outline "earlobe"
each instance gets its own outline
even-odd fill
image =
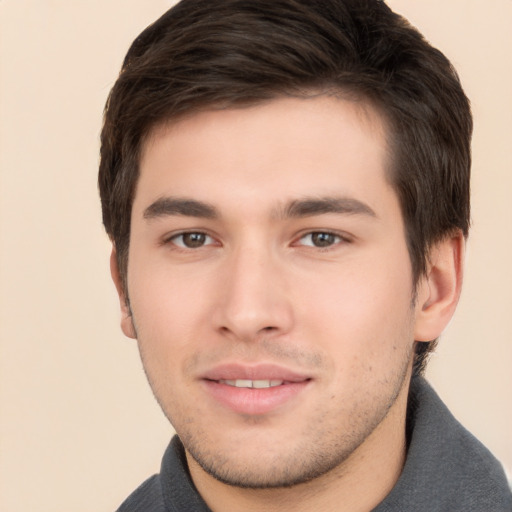
[[[121,329],[126,336],[131,338],[136,339],[136,334],[133,322],[133,317],[130,309],[122,279],[120,274],[115,246],[113,246],[110,258],[110,266],[111,276],[116,288],[120,302],[121,316]]]
[[[421,278],[418,287],[416,308],[415,341],[428,342],[438,338],[453,316],[460,296],[463,275],[464,239],[463,234],[459,232],[454,235],[446,238],[435,244],[430,251],[430,260],[427,274]]]

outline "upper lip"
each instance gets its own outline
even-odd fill
[[[203,379],[212,381],[229,380],[280,380],[288,382],[302,382],[310,379],[310,376],[276,364],[252,364],[254,365],[235,363],[227,363],[218,365],[208,370],[201,375]]]

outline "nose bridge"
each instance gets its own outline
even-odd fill
[[[292,320],[291,304],[288,299],[284,276],[277,256],[268,245],[253,241],[238,245],[227,260],[226,281],[223,286],[222,299],[219,305],[219,326],[223,331],[228,331],[240,339],[247,340],[253,339],[264,333],[268,334],[272,333],[285,332],[290,328]]]

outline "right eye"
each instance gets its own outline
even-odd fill
[[[214,239],[208,235],[202,232],[185,232],[172,236],[168,241],[181,248],[186,249],[195,249],[200,248],[204,246],[214,244]]]

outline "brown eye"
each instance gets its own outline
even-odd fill
[[[332,245],[337,242],[337,237],[334,235],[330,233],[313,233],[311,238],[314,245],[318,247],[326,247]]]
[[[202,247],[209,244],[213,243],[213,239],[209,236],[204,233],[200,232],[190,232],[186,233],[183,233],[175,236],[170,240],[179,247],[190,249],[194,249]]]
[[[333,233],[327,232],[312,232],[302,237],[300,240],[303,245],[320,248],[325,248],[339,243],[343,240],[340,236]]]

